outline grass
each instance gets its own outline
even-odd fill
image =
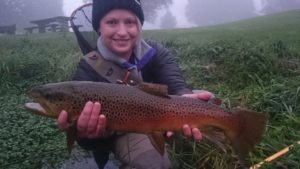
[[[161,31],[147,31],[144,36],[160,41],[175,53],[188,83],[193,88],[210,90],[224,101],[223,105],[231,108],[239,106],[269,114],[269,119],[266,132],[261,143],[251,152],[246,162],[250,165],[259,162],[283,148],[296,142],[300,137],[300,35],[299,22],[300,10],[294,11],[227,24],[210,27]],[[65,137],[63,133],[58,131],[55,120],[33,115],[23,110],[23,105],[28,99],[26,92],[31,86],[43,83],[69,80],[74,71],[81,55],[80,50],[73,35],[68,33],[64,34],[58,33],[44,35],[40,34],[27,36],[0,36],[0,43],[0,131],[0,168],[54,168],[68,156],[65,144]],[[202,168],[230,169],[237,167],[237,158],[229,151],[225,153],[207,141],[196,143],[189,139],[182,139],[170,141],[170,154],[175,168],[183,168],[187,169]],[[300,168],[300,146],[296,144],[288,154],[266,165],[261,168]]]
[[[23,108],[23,104],[29,100],[25,92],[32,86],[44,83],[58,81],[62,81],[70,79],[72,73],[75,69],[81,55],[73,36],[69,34],[58,34],[50,35],[21,36],[13,37],[1,37],[0,46],[0,87],[0,104],[1,110],[0,121],[1,119],[0,129],[1,133],[0,138],[0,145],[1,149],[0,158],[0,168],[40,168],[48,166],[53,166],[68,156],[66,148],[65,137],[63,133],[58,131],[56,123],[51,119],[44,118],[36,116],[27,112]]]

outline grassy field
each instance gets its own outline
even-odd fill
[[[267,113],[269,117],[267,129],[262,141],[251,153],[246,163],[250,165],[259,162],[283,148],[289,145],[294,144],[292,150],[281,158],[265,165],[261,168],[300,168],[300,146],[294,143],[300,139],[300,17],[300,10],[275,15],[260,17],[248,20],[218,26],[186,29],[146,31],[144,36],[162,42],[176,54],[188,84],[195,89],[205,89],[211,91],[224,100],[224,106],[231,108],[238,106]],[[0,146],[0,168],[20,169],[45,168],[53,168],[68,157],[65,141],[65,135],[57,129],[55,120],[33,115],[23,110],[23,104],[30,99],[26,95],[26,91],[32,86],[39,84],[69,80],[80,58],[81,53],[74,37],[71,33],[42,34],[24,36],[0,36]],[[181,169],[204,168],[231,169],[236,167],[236,157],[229,152],[225,153],[207,141],[196,143],[188,138],[170,142],[170,152],[175,168]]]

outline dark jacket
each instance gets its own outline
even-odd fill
[[[156,50],[156,54],[148,61],[141,70],[143,81],[153,83],[164,84],[168,86],[168,90],[169,94],[176,95],[180,95],[192,92],[187,86],[182,75],[182,74],[174,57],[169,50],[168,50],[161,45],[152,41],[148,41],[147,43]],[[114,138],[110,138],[106,139],[77,139],[78,144],[84,148],[90,150],[94,151],[95,158],[96,162],[99,155],[96,152],[103,154],[104,153],[108,153],[111,147],[112,140],[110,140]],[[89,65],[86,61],[82,59],[79,64],[77,70],[74,75],[73,80],[80,81],[95,81],[108,82],[104,78],[97,74],[95,70],[91,67]]]

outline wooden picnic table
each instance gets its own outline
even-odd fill
[[[9,34],[14,35],[16,30],[16,24],[11,25],[1,26],[0,27],[0,33],[7,34]]]
[[[50,27],[52,31],[56,31],[58,28],[62,31],[68,31],[69,28],[68,23],[69,19],[70,21],[70,17],[60,16],[56,17],[54,17],[43,19],[32,21],[29,22],[35,24],[36,24],[38,28],[40,34],[41,33],[45,33],[47,27]]]
[[[23,28],[27,31],[26,32],[31,34],[31,32],[32,34],[34,29],[38,29],[38,27],[36,26],[31,26],[33,27],[29,27]]]

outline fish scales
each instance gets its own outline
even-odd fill
[[[164,94],[157,91],[151,92],[152,88],[151,86],[145,90],[142,88],[117,84],[111,84],[98,82],[71,81],[49,84],[33,88],[30,93],[33,98],[41,108],[35,108],[36,104],[26,104],[25,107],[31,111],[46,116],[57,118],[59,114],[62,110],[66,110],[69,116],[69,120],[73,121],[77,119],[84,106],[87,101],[99,101],[101,104],[101,111],[107,118],[107,130],[125,132],[135,132],[147,134],[160,131],[177,131],[181,130],[182,125],[187,124],[193,127],[201,128],[202,133],[214,139],[213,134],[208,129],[213,128],[223,132],[232,143],[233,147],[238,155],[242,158],[259,142],[265,129],[266,117],[264,114],[245,110],[237,110],[233,112],[224,109],[219,106],[196,99],[178,96]]]

